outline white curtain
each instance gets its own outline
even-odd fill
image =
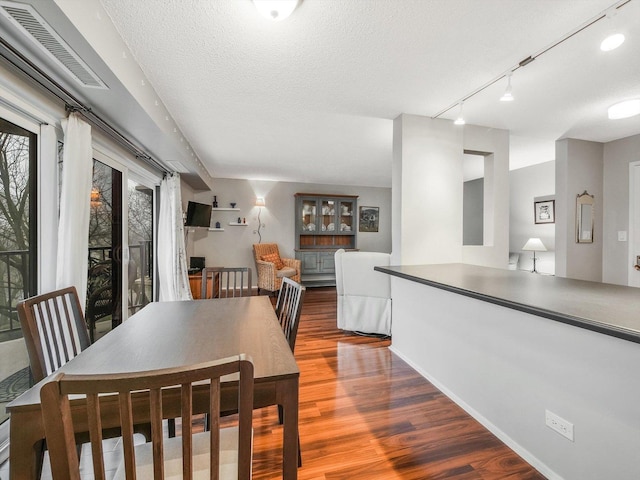
[[[61,122],[64,134],[64,143],[62,177],[60,212],[56,269],[56,288],[62,288],[74,285],[77,289],[81,305],[85,305],[87,285],[88,253],[88,239],[93,162],[91,132],[91,126],[83,121],[79,113],[73,112]]]
[[[165,176],[160,186],[160,211],[158,225],[158,270],[161,301],[192,300],[191,290],[189,286],[183,222],[180,181],[178,173]]]

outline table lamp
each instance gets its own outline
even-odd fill
[[[547,251],[546,247],[545,247],[540,238],[530,238],[525,244],[522,248],[523,251],[533,251],[533,266],[532,273],[540,273],[536,269],[536,251]]]

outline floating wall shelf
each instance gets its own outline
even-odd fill
[[[220,232],[225,230],[222,228],[210,228],[207,230],[212,231]]]
[[[240,211],[240,208],[212,208],[212,211]]]
[[[248,224],[246,223],[230,222],[229,221],[229,225],[232,226],[248,226]]]

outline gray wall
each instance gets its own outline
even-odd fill
[[[626,231],[629,235],[629,164],[640,160],[640,134],[604,144],[604,164],[603,183],[604,207],[603,230],[603,267],[602,278],[604,282],[626,285],[628,281],[628,270],[630,263],[628,259],[628,241],[618,241],[617,231]]]
[[[564,139],[556,142],[556,274],[560,276],[591,281],[602,281],[603,240],[603,158],[604,144],[574,139]],[[586,191],[594,197],[594,243],[577,243],[575,237],[576,196]]]
[[[207,266],[250,266],[256,272],[251,246],[258,241],[257,229],[259,208],[254,206],[256,197],[264,197],[266,206],[261,209],[260,222],[265,225],[261,230],[262,243],[278,243],[281,256],[291,258],[295,257],[295,219],[294,215],[295,193],[340,194],[358,195],[358,206],[380,207],[379,232],[357,232],[357,248],[363,251],[391,253],[391,188],[386,188],[247,180],[216,178],[212,192],[191,192],[188,188],[183,190],[183,203],[190,199],[203,203],[211,203],[215,194],[220,207],[230,207],[229,202],[235,202],[239,212],[214,211],[212,215],[212,226],[219,220],[224,232],[214,232],[203,229],[187,229],[187,252],[189,256],[205,256]],[[236,222],[238,217],[246,220],[247,226],[230,226],[228,222]],[[255,277],[252,283],[256,284]]]
[[[483,245],[484,233],[484,178],[477,179],[464,182],[463,189],[463,245]]]
[[[518,269],[527,270],[532,270],[532,252],[523,252],[522,248],[528,239],[534,237],[540,238],[548,252],[536,252],[536,267],[540,273],[555,274],[555,224],[534,224],[534,201],[551,199],[555,198],[555,162],[551,161],[540,164],[510,171],[509,177],[510,185],[510,217],[509,248],[510,252],[520,253]]]

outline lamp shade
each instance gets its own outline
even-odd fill
[[[522,248],[523,251],[547,251],[546,247],[544,245],[540,239],[541,238],[530,238],[525,244]]]
[[[257,197],[256,199],[255,206],[260,207],[265,207],[265,201],[263,197]]]

